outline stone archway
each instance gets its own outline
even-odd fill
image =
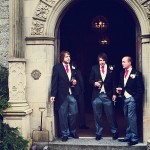
[[[56,35],[58,28],[60,20],[66,10],[75,0],[41,0],[37,2],[30,1],[23,3],[19,1],[15,0],[11,2],[11,6],[10,11],[11,15],[10,20],[11,20],[10,29],[11,34],[10,47],[10,56],[14,58],[8,63],[11,67],[12,72],[10,72],[10,85],[13,84],[14,77],[13,72],[18,69],[16,64],[21,64],[22,67],[19,67],[19,69],[23,70],[23,75],[24,77],[22,82],[25,83],[23,88],[24,94],[23,98],[19,99],[15,99],[15,95],[12,95],[11,103],[14,104],[14,108],[19,107],[23,114],[18,113],[13,109],[6,112],[5,121],[16,127],[18,120],[16,116],[21,115],[23,121],[19,121],[21,125],[26,119],[28,122],[28,126],[32,130],[27,134],[29,135],[23,134],[27,136],[31,135],[33,129],[37,128],[40,123],[40,114],[38,108],[42,106],[43,107],[47,108],[44,114],[43,123],[43,127],[50,131],[50,140],[53,140],[55,136],[53,106],[47,103],[49,98],[50,81],[52,73],[52,68],[55,62],[57,55],[57,39]],[[128,0],[124,0],[124,2],[134,13],[140,25],[141,31],[141,37],[140,41],[141,47],[142,72],[144,76],[145,85],[144,108],[143,127],[144,141],[147,141],[150,137],[147,131],[149,131],[150,113],[149,114],[150,100],[150,89],[149,74],[150,70],[149,65],[149,61],[150,55],[149,51],[150,45],[150,22],[149,1],[144,1],[138,0],[134,1]],[[25,14],[23,19],[21,15],[24,11],[20,9],[20,13],[14,9],[18,5],[25,10]],[[23,133],[27,130],[25,127],[20,125]],[[22,27],[22,19],[26,20],[26,24]],[[15,90],[13,85],[10,88],[10,93]],[[16,79],[21,73],[17,73],[15,77]],[[35,12],[32,8],[35,7],[35,2],[36,4]],[[30,14],[26,11],[34,12]],[[23,38],[23,42],[19,40]],[[32,113],[31,108],[34,108]],[[32,7],[26,8],[31,5]],[[34,16],[30,15],[34,13]],[[17,90],[15,92],[19,94]],[[12,113],[15,115],[12,117]],[[18,28],[20,29],[18,33]],[[13,117],[15,116],[15,120]]]
[[[144,6],[144,7],[147,12],[148,3],[141,3],[141,4],[137,2],[126,1],[127,5],[129,5],[130,8],[136,12],[136,16],[138,19],[141,27],[141,31],[142,35],[147,35],[148,33],[149,26],[148,25],[148,20],[145,12],[144,11],[142,15],[141,10],[143,6]],[[70,1],[66,1],[64,2],[59,2],[59,7],[57,7],[57,10],[55,14],[51,14],[47,20],[48,21],[47,24],[48,22],[47,26],[48,25],[45,29],[43,28],[44,29],[43,32],[43,34],[45,30],[45,33],[53,37],[55,36],[55,27],[57,22],[59,22],[58,19],[60,15],[61,17],[61,14],[65,8],[66,7],[70,4]],[[142,66],[142,71],[144,71],[143,68]],[[59,1],[55,1],[56,3]],[[48,23],[49,21],[50,23],[50,24]],[[34,34],[33,31],[32,33]],[[143,47],[142,50],[143,52]],[[41,3],[40,5],[42,5]],[[35,33],[37,33],[36,31]],[[143,63],[142,64],[143,66]]]

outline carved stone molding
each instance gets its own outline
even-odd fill
[[[142,6],[144,7],[148,17],[149,20],[150,18],[150,0],[139,0]]]
[[[35,18],[32,23],[33,26],[31,30],[31,35],[43,35],[44,29],[44,22],[39,20],[35,20]]]
[[[41,2],[36,10],[33,18],[38,19],[44,21],[46,21],[48,13],[49,13],[50,7],[51,6],[46,5],[46,4]]]
[[[53,9],[54,6],[60,1],[62,0],[40,0],[36,9],[33,17],[31,31],[31,35],[44,35],[45,25],[45,24],[47,20],[48,16]],[[149,20],[150,18],[150,0],[138,0],[139,2],[145,10],[147,14]]]
[[[38,5],[34,14],[33,20],[32,22],[31,35],[43,35],[44,33],[45,21],[46,23],[47,17],[48,15],[57,2],[58,1],[60,0],[40,0],[39,4]]]
[[[27,46],[28,45],[54,45],[54,40],[56,39],[52,37],[40,36],[30,36],[25,38]]]
[[[38,70],[33,70],[31,74],[31,76],[35,79],[33,80],[38,80],[40,78],[41,74],[42,73]]]
[[[25,61],[11,61],[10,59],[9,64],[9,96],[10,102],[16,103],[19,102],[26,102],[25,95],[26,80],[25,69]]]

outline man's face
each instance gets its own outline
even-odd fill
[[[104,59],[100,58],[99,59],[99,63],[102,67],[103,66],[107,63],[106,62]]]
[[[69,64],[71,59],[70,60],[70,55],[66,53],[65,54],[63,62],[66,64]]]
[[[122,67],[125,69],[129,69],[127,68],[131,67],[131,63],[128,59],[128,57],[124,57],[122,60]]]

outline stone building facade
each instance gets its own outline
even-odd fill
[[[43,121],[43,127],[49,131],[49,137],[52,141],[55,137],[55,119],[52,104],[48,103],[50,86],[50,81],[52,74],[52,68],[56,61],[59,51],[59,44],[57,34],[60,20],[65,12],[65,10],[77,0],[13,0],[9,1],[5,0],[0,0],[0,9],[3,13],[0,17],[0,39],[2,39],[0,45],[0,62],[7,67],[7,59],[9,63],[9,88],[10,102],[12,107],[6,110],[4,114],[4,121],[8,123],[12,126],[18,126],[24,137],[31,137],[32,131],[40,125],[40,114],[39,107],[44,107],[45,109]],[[122,0],[125,5],[133,11],[137,21],[141,30],[140,35],[140,52],[141,70],[144,76],[145,88],[143,115],[143,140],[146,142],[150,137],[149,133],[150,129],[149,122],[150,124],[150,77],[149,79],[150,68],[150,0]],[[8,35],[9,37],[9,45],[8,42]],[[8,50],[9,52],[9,59],[8,56]]]
[[[0,18],[0,65],[1,65],[8,68],[8,59],[9,43],[9,0],[0,0],[0,15],[1,13]]]

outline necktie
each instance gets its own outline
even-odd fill
[[[104,66],[101,66],[101,70],[104,75]]]
[[[65,65],[66,73],[70,72],[69,71],[68,64]]]
[[[129,70],[127,68],[125,71],[124,78],[126,78],[128,74]]]

